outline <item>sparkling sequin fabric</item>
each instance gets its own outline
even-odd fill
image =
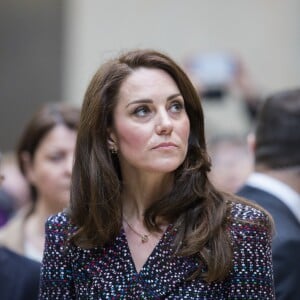
[[[251,299],[274,299],[273,280],[272,269],[269,225],[267,217],[259,210],[240,204],[234,204],[232,211],[232,221],[229,227],[234,247],[233,269],[227,279],[221,282],[207,283],[199,278],[191,281],[184,280],[197,268],[202,264],[194,257],[178,257],[171,254],[171,245],[176,231],[170,225],[148,259],[141,271],[137,273],[132,259],[123,228],[112,245],[101,248],[86,250],[70,244],[65,247],[66,236],[76,229],[70,224],[68,216],[63,212],[50,218],[46,224],[46,243],[41,276],[40,299],[160,299]],[[246,224],[243,220],[253,221],[253,224]]]

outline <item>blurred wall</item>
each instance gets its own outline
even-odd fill
[[[254,0],[248,1],[230,0],[226,1],[206,0],[128,0],[124,1],[114,0],[0,0],[0,7],[0,135],[1,139],[0,150],[4,151],[9,150],[14,146],[23,126],[37,106],[46,101],[66,100],[80,105],[89,80],[100,64],[106,59],[125,49],[140,47],[154,48],[167,52],[180,62],[190,55],[202,51],[227,50],[236,52],[243,58],[257,84],[266,92],[292,86],[299,85],[300,71],[300,0]]]
[[[81,103],[85,89],[93,73],[104,60],[125,49],[140,47],[148,47],[162,50],[170,54],[181,63],[187,55],[203,51],[218,50],[233,51],[240,55],[248,67],[250,73],[260,87],[267,92],[300,84],[300,0],[254,0],[250,1],[230,0],[226,1],[206,0],[128,0],[124,1],[108,0],[66,0],[65,23],[63,90],[64,99]]]
[[[1,103],[0,114],[0,151],[8,151],[13,149],[24,125],[37,107],[42,103],[48,101],[59,101],[61,97],[62,33],[62,1],[58,0],[46,0],[42,1],[32,0],[0,0],[0,99]]]

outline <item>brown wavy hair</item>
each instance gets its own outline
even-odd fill
[[[120,198],[122,190],[122,180],[117,156],[110,153],[108,146],[108,129],[113,123],[112,117],[121,85],[127,77],[139,67],[154,68],[162,70],[169,74],[175,81],[185,101],[185,106],[190,123],[190,132],[187,155],[183,163],[175,172],[174,186],[171,192],[149,207],[145,213],[145,224],[150,231],[160,230],[156,219],[162,219],[173,224],[177,231],[174,249],[176,255],[197,255],[205,261],[207,266],[207,272],[197,271],[192,277],[200,275],[207,281],[220,280],[226,277],[231,267],[232,255],[230,240],[226,228],[226,221],[229,214],[229,206],[225,196],[216,190],[210,182],[207,175],[210,169],[210,160],[206,150],[206,144],[204,130],[204,117],[199,96],[185,72],[170,58],[165,54],[152,50],[134,50],[121,55],[117,58],[107,62],[96,72],[87,89],[83,104],[75,154],[75,160],[72,177],[70,216],[78,228],[70,240],[83,248],[102,246],[110,242],[119,234],[122,224],[122,204]]]

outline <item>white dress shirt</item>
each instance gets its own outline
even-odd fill
[[[246,184],[253,187],[258,188],[275,196],[281,200],[292,212],[300,223],[300,195],[296,191],[286,184],[276,179],[265,174],[255,172],[255,173],[251,174],[247,180]]]

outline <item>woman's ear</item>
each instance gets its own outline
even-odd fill
[[[107,141],[108,147],[111,152],[116,153],[118,149],[117,144],[117,140],[115,135],[110,128],[108,131],[108,136]]]
[[[22,152],[21,157],[23,164],[25,176],[28,180],[30,183],[34,183],[35,179],[34,172],[33,159],[29,153],[27,152]]]

